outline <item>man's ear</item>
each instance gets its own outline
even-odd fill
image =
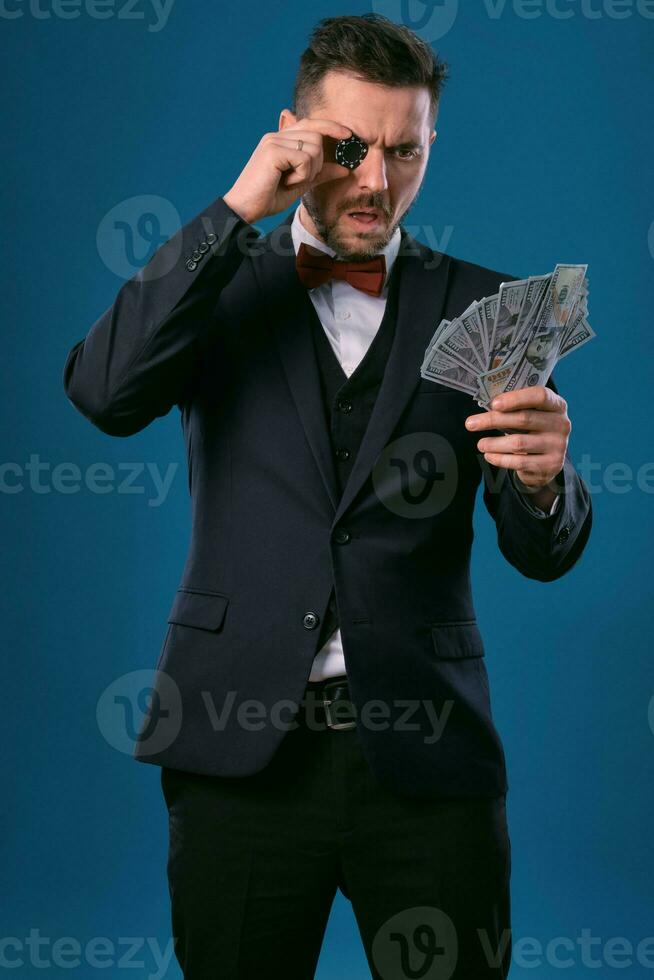
[[[435,140],[437,135],[437,131],[433,130],[430,136],[429,141],[429,145],[431,146],[434,141]]]
[[[278,129],[281,130],[287,126],[295,124],[297,122],[297,118],[289,109],[285,108],[280,113]]]

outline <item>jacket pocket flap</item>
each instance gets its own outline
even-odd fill
[[[172,623],[215,631],[220,629],[223,623],[229,598],[223,594],[178,588],[167,621]]]
[[[480,631],[475,621],[431,625],[431,633],[436,656],[440,659],[458,659],[485,656],[485,651]]]

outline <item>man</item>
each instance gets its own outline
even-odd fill
[[[436,325],[512,278],[433,251],[411,237],[401,224],[425,177],[445,67],[415,34],[377,15],[328,18],[316,27],[297,74],[294,111],[282,110],[278,130],[264,135],[232,187],[166,243],[69,354],[63,376],[68,399],[105,433],[128,437],[178,406],[187,447],[193,524],[188,556],[171,613],[135,758],[159,765],[170,822],[169,880],[176,953],[186,978],[312,977],[336,888],[351,900],[372,976],[499,977],[507,977],[511,950],[505,759],[491,716],[485,653],[470,592],[469,568],[474,500],[483,475],[485,504],[497,525],[499,549],[523,575],[546,582],[564,575],[580,557],[591,528],[591,499],[566,454],[570,420],[554,385],[510,393],[486,414],[464,393],[420,378],[420,363]],[[335,161],[335,145],[355,134],[368,151],[352,170]],[[300,197],[300,205],[263,238],[251,225],[282,211]]]

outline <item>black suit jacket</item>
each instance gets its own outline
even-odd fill
[[[358,735],[372,771],[388,786],[407,795],[492,796],[507,792],[504,750],[492,719],[484,646],[475,615],[469,577],[473,506],[480,482],[503,556],[524,575],[544,582],[563,576],[579,558],[591,529],[591,501],[586,487],[566,456],[563,472],[564,496],[555,516],[538,518],[502,471],[486,465],[463,421],[479,408],[470,396],[420,378],[420,364],[438,321],[458,315],[474,300],[497,292],[506,275],[433,251],[402,230],[402,245],[392,274],[400,276],[394,341],[371,418],[342,496],[338,495],[309,327],[316,310],[296,274],[290,229],[293,213],[263,237],[219,198],[161,247],[147,266],[121,288],[114,303],[69,352],[63,373],[68,399],[105,434],[128,437],[178,406],[187,447],[193,530],[187,558],[172,605],[156,671],[151,705],[134,752],[137,760],[204,774],[241,777],[265,768],[286,734],[304,690],[316,651],[317,628],[334,585],[351,694],[359,713]],[[412,512],[435,460],[445,496]]]

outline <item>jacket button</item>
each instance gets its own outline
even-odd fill
[[[200,261],[202,257],[202,252],[198,249],[197,249],[192,253],[192,257],[193,261],[198,262]]]
[[[197,267],[197,263],[191,259],[189,259],[186,263],[186,268],[191,272],[195,271]]]
[[[217,240],[217,236],[213,233],[210,233],[206,236],[206,240],[209,245],[213,245]]]
[[[556,539],[557,543],[562,543],[564,542],[569,538],[570,530],[568,526],[564,526],[559,532]]]
[[[340,411],[344,413],[348,413],[352,411],[352,403],[346,400],[339,400],[336,407]]]
[[[337,450],[336,454],[338,459],[344,461],[348,459],[350,455],[349,450],[341,448]]]
[[[319,622],[319,617],[315,613],[311,612],[307,612],[303,618],[303,625],[305,629],[310,630],[315,629]]]
[[[336,543],[341,544],[346,544],[351,540],[351,536],[349,532],[343,528],[338,528],[334,534],[334,539]]]
[[[207,242],[206,241],[202,241],[198,246],[198,250],[203,254],[204,254],[209,250],[209,246]]]

